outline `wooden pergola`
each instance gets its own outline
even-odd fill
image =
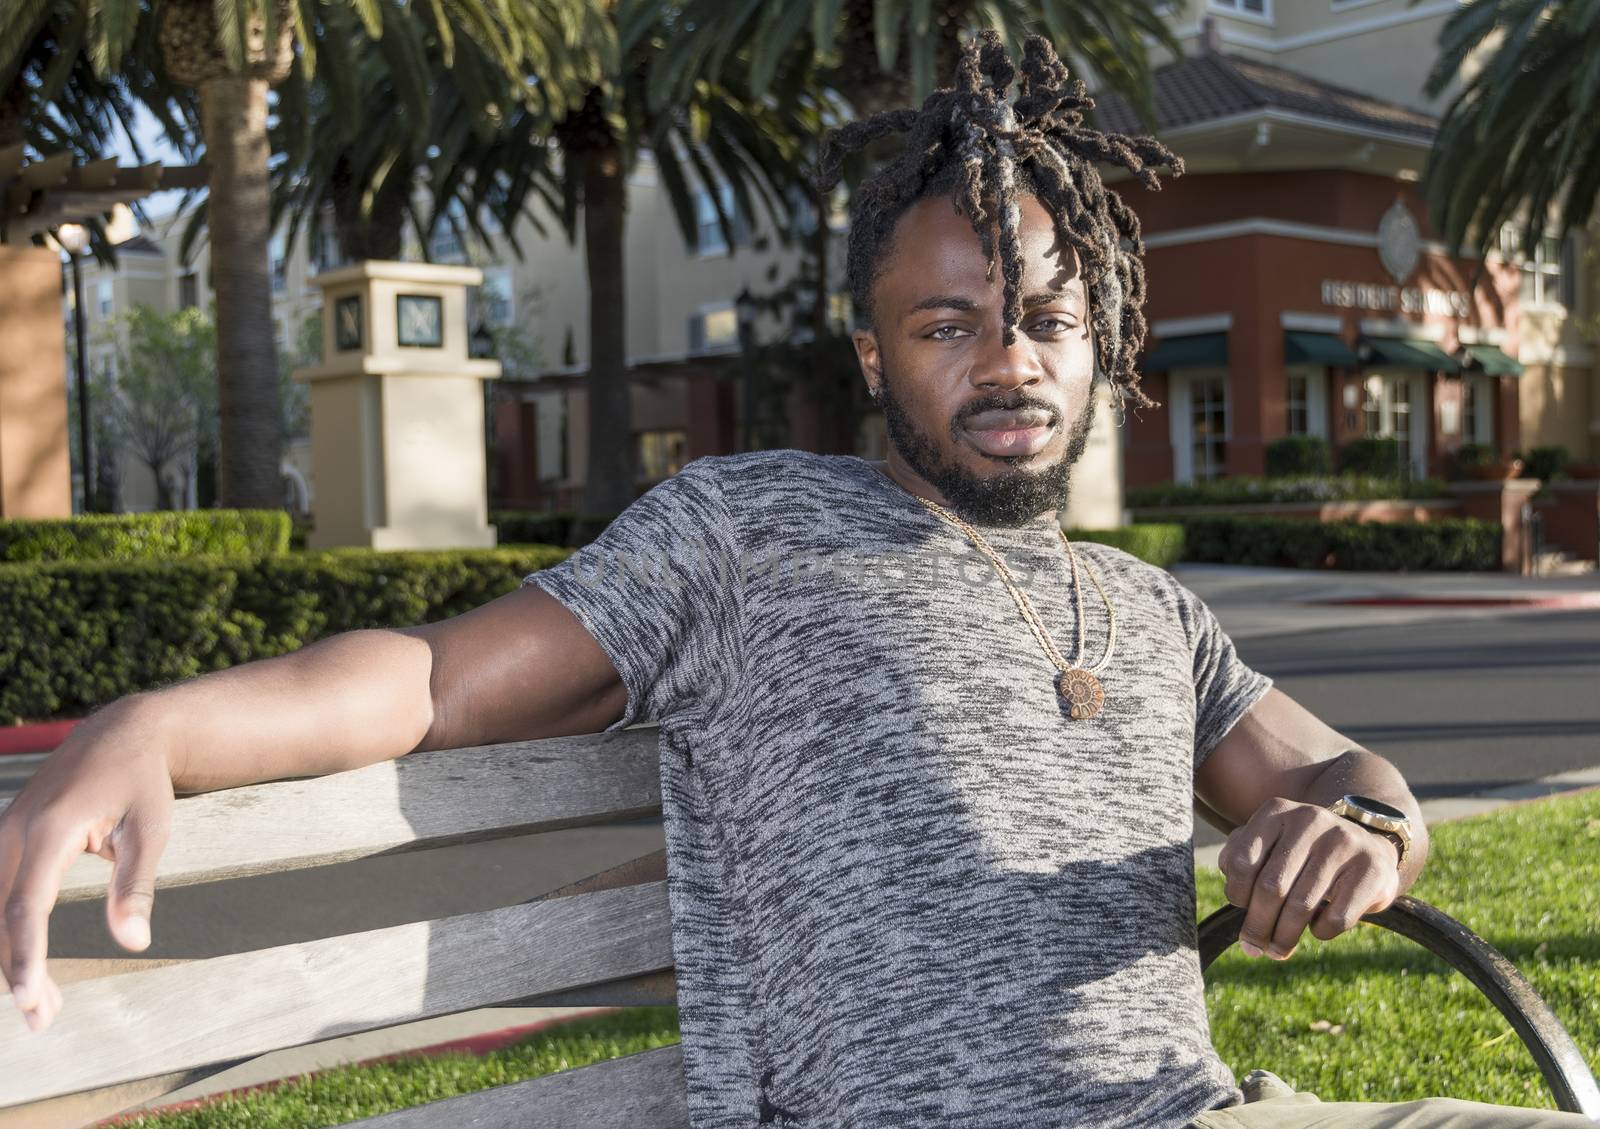
[[[110,211],[116,204],[129,204],[159,190],[202,188],[206,182],[205,166],[164,166],[159,163],[122,167],[111,157],[76,165],[70,152],[29,161],[21,144],[0,148],[0,244],[27,245],[37,235],[67,223],[79,223]]]

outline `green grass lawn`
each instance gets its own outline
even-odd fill
[[[1525,1047],[1495,1009],[1467,981],[1421,947],[1374,927],[1364,926],[1327,944],[1307,934],[1290,961],[1245,958],[1235,946],[1209,970],[1207,997],[1215,1045],[1236,1076],[1260,1066],[1329,1101],[1401,1101],[1439,1095],[1503,1104],[1554,1108],[1554,1103]],[[1600,791],[1529,804],[1434,828],[1430,861],[1412,894],[1454,916],[1505,953],[1550,1005],[1591,1065],[1600,1062],[1600,796]],[[481,1058],[462,1055],[342,1068],[302,1081],[179,1114],[137,1119],[126,1124],[174,1129],[315,1129],[678,1041],[676,1008],[645,1008],[578,1020]],[[1213,868],[1198,873],[1198,903],[1202,917],[1224,904],[1222,876]]]

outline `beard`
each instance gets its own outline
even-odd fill
[[[1038,455],[984,456],[1009,465],[999,473],[981,476],[964,468],[953,455],[947,457],[930,435],[918,427],[897,397],[887,369],[882,370],[880,404],[884,413],[887,437],[908,465],[944,497],[952,510],[971,523],[1004,527],[1021,527],[1047,511],[1065,509],[1069,495],[1072,468],[1085,451],[1094,416],[1094,386],[1081,414],[1071,425],[1066,451],[1055,462],[1036,470],[1031,468]],[[982,411],[1036,408],[1054,412],[1053,404],[1024,395],[1019,398],[993,393],[970,402],[949,424],[951,443],[961,444],[962,421]]]

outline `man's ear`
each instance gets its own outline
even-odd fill
[[[852,333],[852,340],[862,374],[865,378],[869,395],[876,399],[882,383],[882,363],[878,343],[874,332],[870,330],[857,330]]]

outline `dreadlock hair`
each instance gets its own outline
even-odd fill
[[[1017,97],[1008,97],[1017,72],[995,30],[963,44],[955,87],[934,91],[919,108],[886,111],[832,130],[824,139],[818,173],[819,187],[830,190],[840,180],[844,157],[893,132],[910,135],[903,153],[856,189],[847,254],[847,273],[855,307],[873,317],[871,292],[898,219],[918,200],[948,193],[957,209],[971,220],[992,274],[997,257],[1003,278],[1004,344],[1010,346],[1022,317],[1018,195],[1035,195],[1051,215],[1060,245],[1074,248],[1089,291],[1097,364],[1120,400],[1154,407],[1140,389],[1136,362],[1145,342],[1143,246],[1138,218],[1101,180],[1095,162],[1121,165],[1154,191],[1161,188],[1153,165],[1167,165],[1175,177],[1183,172],[1183,161],[1155,139],[1103,133],[1082,125],[1084,112],[1094,107],[1081,80],[1072,79],[1047,38],[1032,35],[1025,43]]]

